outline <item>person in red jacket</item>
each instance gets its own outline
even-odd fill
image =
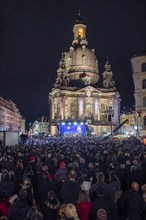
[[[88,193],[87,194],[86,190],[81,190],[77,201],[77,210],[80,220],[88,220],[89,214],[92,204],[92,202],[90,200]]]

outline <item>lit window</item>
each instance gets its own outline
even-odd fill
[[[83,30],[84,29],[80,28],[78,30],[78,37],[82,38],[83,36]]]

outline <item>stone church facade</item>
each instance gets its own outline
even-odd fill
[[[108,60],[106,60],[103,73],[99,75],[98,65],[98,61],[96,57],[94,49],[89,49],[87,40],[86,35],[86,26],[84,22],[80,17],[80,14],[77,19],[73,28],[74,38],[71,46],[68,52],[63,52],[61,58],[57,72],[56,82],[53,86],[52,90],[49,94],[50,114],[50,118],[51,124],[50,131],[51,135],[56,135],[59,133],[58,128],[58,123],[70,121],[70,122],[77,121],[75,122],[84,121],[88,122],[87,128],[95,134],[100,135],[108,133],[118,125],[119,125],[120,105],[120,97],[118,91],[116,90],[115,83],[113,79],[113,75],[110,64]],[[99,79],[103,82],[99,84]]]

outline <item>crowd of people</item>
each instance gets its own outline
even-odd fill
[[[0,146],[0,219],[7,220],[146,220],[146,147],[142,143],[138,145],[124,141],[119,142],[108,140],[103,140],[97,137],[51,137],[44,143],[38,143],[34,145],[28,142],[11,147],[5,146]]]

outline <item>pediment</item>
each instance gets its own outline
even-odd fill
[[[83,88],[77,91],[79,92],[83,92],[88,93],[86,92],[91,91],[92,94],[92,92],[101,93],[100,90],[96,89],[95,88],[91,86],[86,86],[88,87]]]

